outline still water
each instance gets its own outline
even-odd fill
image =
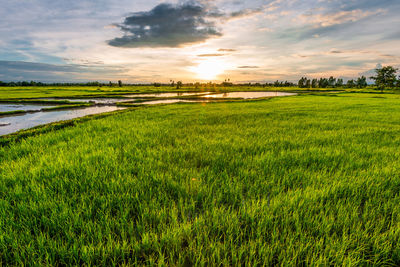
[[[19,131],[19,130],[31,128],[36,126],[59,121],[68,120],[85,116],[90,115],[108,112],[124,109],[119,107],[113,106],[94,106],[96,107],[91,107],[79,109],[65,110],[42,112],[30,113],[26,114],[0,118],[0,135],[4,135]]]
[[[280,92],[231,92],[227,93],[215,94],[204,95],[200,97],[215,98],[234,98],[253,99],[265,97],[271,97],[286,96],[290,96],[297,95],[296,93]]]
[[[59,100],[73,102],[73,103],[78,102],[90,103],[99,104],[103,104],[108,105],[125,102],[132,101],[132,99],[124,98],[83,98],[79,99],[73,98],[41,98],[41,100]]]
[[[189,96],[195,96],[207,94],[209,94],[212,92],[179,92],[175,93],[162,93],[144,94],[134,94],[124,95],[124,97],[132,98],[145,97],[170,97]]]
[[[139,104],[148,105],[165,104],[170,104],[182,102],[189,103],[210,102],[206,100],[192,100],[174,99],[165,99],[163,100],[159,100],[147,101],[140,103],[136,103]]]
[[[21,110],[28,111],[38,111],[42,109],[43,108],[47,108],[54,107],[54,105],[44,105],[26,104],[2,104],[4,103],[0,104],[0,112],[4,112]]]

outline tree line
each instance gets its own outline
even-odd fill
[[[306,77],[302,77],[298,82],[297,86],[300,88],[334,88],[338,87],[347,88],[364,88],[368,86],[367,79],[365,76],[358,77],[357,79],[351,79],[344,83],[343,79],[339,78],[334,78],[332,75],[330,78],[310,79]],[[398,69],[391,66],[384,67],[375,69],[375,76],[368,77],[376,82],[375,83],[376,88],[382,90],[388,88],[394,89],[395,87],[400,88],[400,76],[398,79],[396,75],[398,70]]]
[[[77,83],[60,83],[47,83],[32,81],[23,81],[13,82],[15,81],[10,82],[6,82],[0,81],[0,87],[18,87],[16,86],[25,87],[46,86],[99,86],[97,87],[107,86],[111,87],[115,86],[122,87],[122,81],[119,80],[118,82],[114,83],[110,82],[106,83],[95,81],[91,82]]]
[[[206,83],[187,83],[185,86],[198,88],[203,87],[219,87],[242,86],[267,87],[288,87],[311,88],[364,88],[368,86],[367,77],[363,76],[359,77],[356,79],[350,79],[345,83],[343,79],[332,76],[328,78],[310,79],[306,77],[301,77],[297,83],[286,81],[280,81],[278,80],[272,83],[254,83],[234,84],[228,79],[219,84],[210,82]],[[377,89],[382,90],[388,88],[392,89],[396,88],[400,88],[400,77],[397,77],[398,69],[391,66],[384,67],[375,69],[375,76],[368,77],[375,81],[374,85]],[[33,81],[4,82],[0,81],[0,87],[11,87],[22,86],[26,87],[33,86],[96,86],[101,87],[105,86],[112,87],[122,87],[122,81],[119,81],[115,83],[111,82],[106,83],[97,81],[82,83],[45,83]],[[154,87],[169,86],[179,89],[184,85],[181,80],[176,82],[171,79],[170,83],[153,83]],[[145,86],[150,84],[125,84],[129,86]]]
[[[306,77],[302,77],[298,82],[298,87],[301,88],[335,88],[340,87],[353,88],[355,87],[360,88],[364,88],[368,86],[367,79],[364,75],[360,77],[355,80],[351,79],[344,83],[343,79],[339,78],[334,78],[332,75],[330,78],[310,79]]]

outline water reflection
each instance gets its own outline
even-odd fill
[[[48,112],[44,112],[30,113],[26,114],[0,118],[0,135],[9,134],[20,130],[25,129],[31,128],[36,126],[54,122],[72,119],[85,116],[90,115],[108,112],[124,109],[124,108],[113,106],[95,106],[81,109],[65,110],[54,111]]]
[[[173,99],[166,99],[164,100],[160,100],[148,101],[140,103],[137,104],[141,104],[151,105],[162,104],[169,104],[183,102],[189,103],[200,102],[207,102],[209,101],[201,100],[191,100]]]
[[[109,105],[117,103],[121,103],[125,102],[132,101],[132,99],[122,98],[82,98],[78,99],[74,98],[41,98],[41,100],[57,100],[61,101],[78,102],[91,103],[98,104],[102,104]]]
[[[4,103],[0,104],[0,112],[5,112],[21,110],[28,111],[38,111],[42,109],[43,108],[47,108],[54,107],[54,105],[44,105],[26,104],[8,104],[10,103],[2,104]]]
[[[204,95],[200,97],[215,98],[235,98],[252,99],[266,97],[290,96],[297,95],[296,93],[280,92],[227,92],[229,93],[214,94]]]
[[[124,97],[132,98],[145,97],[169,97],[188,96],[195,96],[207,94],[209,94],[212,92],[179,92],[175,93],[160,93],[142,94],[134,94],[124,95]]]
[[[119,103],[129,102],[133,100],[137,100],[137,98],[156,97],[168,97],[191,96],[198,96],[206,94],[210,94],[210,92],[203,92],[199,93],[193,92],[192,93],[188,92],[179,92],[175,93],[161,93],[139,94],[133,94],[125,95],[121,96],[124,98],[42,98],[39,100],[58,100],[74,102],[81,102],[98,104],[102,104],[109,105]]]

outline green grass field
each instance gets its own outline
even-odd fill
[[[134,86],[112,87],[102,86],[104,87],[92,86],[57,86],[59,87],[48,86],[42,87],[39,86],[35,87],[0,87],[0,99],[11,99],[32,98],[55,97],[73,97],[92,96],[94,97],[112,95],[119,95],[137,93],[146,93],[190,91],[197,92],[205,92],[222,91],[226,92],[233,91],[305,91],[306,89],[295,87],[262,87],[248,86],[212,87],[202,86],[204,87],[184,86],[178,90],[174,87],[168,86],[154,87],[156,86]],[[366,89],[346,89],[340,88],[340,90],[363,91],[375,91],[370,88]],[[326,89],[316,88],[315,91],[321,91],[338,90],[334,88],[324,88]]]
[[[68,86],[60,87],[47,86],[45,87],[0,87],[0,99],[12,99],[31,98],[54,97],[67,97],[96,96],[119,95],[137,93],[147,93],[177,91],[211,91],[217,90],[232,91],[237,90],[241,91],[254,90],[265,90],[265,88],[243,87],[209,88],[203,88],[185,87],[178,90],[174,87],[166,86],[159,87],[149,86],[133,86],[113,87],[83,86]],[[281,90],[285,88],[277,88],[277,90]]]
[[[331,96],[305,95],[239,103],[180,104],[140,108],[77,124],[71,127],[32,136],[0,148],[0,265],[195,265],[206,266],[243,264],[247,266],[268,265],[344,265],[349,266],[382,265],[400,266],[400,96],[392,94],[353,94],[345,93]]]

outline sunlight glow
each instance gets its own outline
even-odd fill
[[[216,79],[218,75],[222,74],[226,70],[229,68],[228,64],[225,62],[221,60],[214,59],[210,59],[205,61],[200,62],[197,66],[193,67],[192,66],[189,70],[195,73],[196,73],[197,78],[204,80],[212,80]]]

